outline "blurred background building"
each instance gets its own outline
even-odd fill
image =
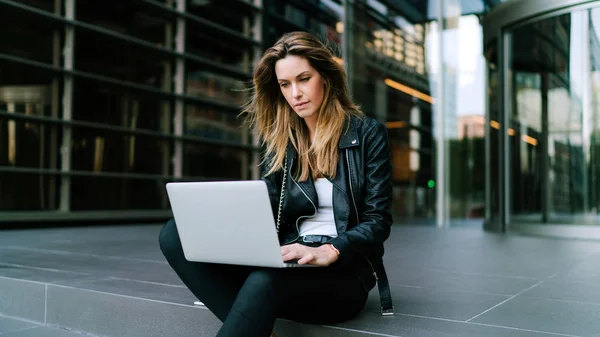
[[[283,33],[298,30],[311,31],[327,41],[347,70],[352,94],[365,113],[387,125],[392,146],[395,222],[443,226],[473,224],[502,231],[512,225],[552,223],[599,223],[600,105],[600,79],[599,4],[589,1],[519,0],[359,0],[0,0],[0,180],[0,221],[161,220],[171,215],[164,185],[170,181],[256,179],[259,148],[237,114],[247,97],[254,63]]]

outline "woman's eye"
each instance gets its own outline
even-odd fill
[[[304,82],[305,82],[309,80],[311,78],[309,77],[305,77],[307,78],[303,78],[299,81]]]
[[[285,88],[290,85],[288,83],[284,83],[280,85],[282,88]]]

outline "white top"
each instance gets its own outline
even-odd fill
[[[319,206],[316,215],[303,221],[299,228],[300,236],[311,235],[324,235],[333,237],[337,237],[337,230],[335,224],[333,209],[333,185],[327,178],[318,178],[314,183],[318,198],[318,202]]]

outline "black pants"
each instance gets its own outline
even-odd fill
[[[285,269],[252,267],[190,262],[185,259],[174,220],[169,220],[161,231],[159,239],[161,249],[168,262],[183,282],[202,303],[224,323],[217,336],[221,337],[230,336],[265,337],[270,335],[276,318],[283,318],[305,323],[330,324],[347,320],[355,316],[364,306],[368,295],[357,278],[348,271],[333,270],[329,268],[291,268]]]

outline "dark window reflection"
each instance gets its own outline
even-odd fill
[[[60,176],[49,174],[35,173],[13,172],[4,172],[0,171],[0,210],[20,211],[37,210],[55,210],[58,208]]]
[[[250,72],[252,65],[253,49],[251,44],[232,40],[230,37],[222,37],[214,32],[199,24],[189,20],[187,25],[186,34],[186,53],[196,55],[234,69],[245,72]],[[207,71],[203,65],[199,65],[192,60],[186,63],[186,73],[193,73],[197,71]]]
[[[72,154],[72,166],[74,170],[80,171],[103,172],[132,173],[164,175],[168,175],[170,171],[169,159],[172,146],[172,141],[138,135],[126,135],[118,133],[87,128],[74,127],[73,131]]]
[[[0,118],[0,166],[5,166],[35,168],[57,169],[60,161],[60,154],[57,146],[60,133],[60,127],[27,121]],[[33,107],[29,105],[17,105],[16,107],[21,113],[30,114]],[[0,109],[2,109],[2,104],[0,104]]]
[[[230,1],[200,0],[186,0],[186,11],[195,16],[205,19],[242,34],[244,33],[244,21],[249,19],[248,13],[240,11],[232,11],[231,8]],[[203,29],[208,32],[208,29]]]
[[[24,5],[30,6],[36,8],[36,9],[40,9],[51,12],[55,12],[55,5],[56,1],[46,0],[19,0],[18,2]]]
[[[501,100],[500,91],[500,74],[498,70],[499,65],[497,56],[497,40],[492,40],[486,49],[485,54],[488,64],[488,87],[487,94],[489,114],[489,121],[487,121],[486,130],[489,134],[490,143],[488,168],[490,171],[490,214],[491,218],[498,218],[500,210],[500,189],[503,179],[500,174],[500,167],[499,156],[501,155],[500,146],[501,139],[499,130],[501,117],[499,111],[499,105]]]
[[[239,143],[244,143],[248,141],[247,135],[248,133],[247,127],[243,124],[243,120],[239,118],[235,115],[230,113],[224,113],[214,108],[197,106],[187,104],[185,118],[185,134],[208,138],[219,141]]]
[[[9,55],[29,60],[41,62],[49,64],[53,64],[53,41],[61,42],[63,32],[62,25],[41,20],[36,16],[21,10],[15,10],[9,7],[0,9],[0,21],[2,24],[2,29],[0,29],[0,53]]]
[[[156,88],[168,92],[172,90],[173,63],[170,56],[154,52],[145,48],[129,44],[119,40],[108,38],[96,33],[78,29],[77,34],[78,39],[75,45],[75,69],[110,78]]]
[[[71,179],[71,210],[133,210],[137,209],[144,210],[153,210],[164,209],[168,207],[166,195],[165,185],[167,181],[93,176],[73,176]]]
[[[184,164],[183,171],[184,176],[200,177],[208,179],[223,180],[238,180],[247,178],[242,171],[248,168],[248,151],[241,150],[225,146],[191,143],[184,143],[184,156],[183,160]]]
[[[56,170],[60,167],[60,154],[58,150],[58,141],[61,136],[59,127],[25,121],[0,118],[0,167]],[[49,172],[36,174],[32,173],[23,173],[5,172],[0,168],[0,209],[24,210],[45,209],[55,209],[57,205],[57,198],[59,178]],[[17,105],[15,113],[31,113],[32,106]]]
[[[166,32],[165,25],[171,23],[171,20],[166,20],[150,13],[146,7],[139,5],[143,2],[129,1],[112,1],[109,6],[105,0],[87,0],[85,1],[77,1],[76,7],[76,16],[77,20],[81,21],[113,31],[130,36],[158,45],[165,46],[165,38]],[[82,40],[78,36],[78,43]]]
[[[4,60],[0,60],[0,91],[7,90],[11,92],[10,97],[29,96],[31,92],[44,92],[40,95],[45,98],[45,114],[50,114],[50,105],[54,99],[56,104],[61,104],[60,100],[56,99],[57,95],[52,95],[52,84],[56,85],[58,95],[58,82],[60,78],[59,74],[34,67],[28,66],[15,62],[9,62]],[[0,96],[5,98],[0,98],[0,102],[8,102],[9,100],[4,92]],[[41,94],[35,94],[37,97]]]
[[[186,69],[186,94],[192,96],[204,98],[209,98],[221,102],[241,106],[246,102],[248,95],[247,85],[244,81],[226,76],[213,73],[204,67],[195,67],[194,62],[189,62],[190,66]]]
[[[263,39],[266,46],[272,45],[281,35],[287,32],[301,30],[309,31],[328,43],[336,56],[341,57],[341,46],[343,38],[343,8],[339,2],[333,1],[324,2],[317,0],[306,0],[302,1],[284,0],[264,0],[263,5],[267,10],[267,19],[268,24],[265,26]]]
[[[131,129],[145,129],[168,133],[171,129],[171,102],[149,93],[129,92],[125,89],[83,79],[74,80],[73,111],[73,119],[79,121],[85,121],[104,124]]]

